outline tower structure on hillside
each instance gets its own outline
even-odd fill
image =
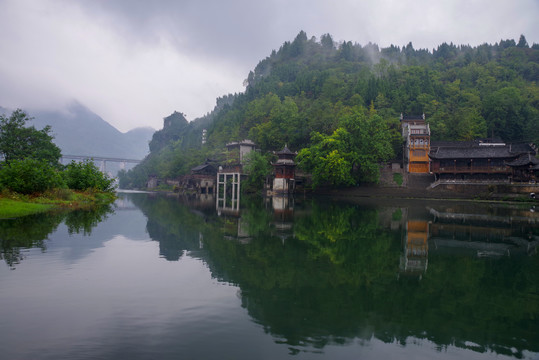
[[[404,160],[404,164],[403,165],[407,172],[412,173],[429,173],[430,131],[429,125],[425,120],[425,113],[421,116],[404,116],[401,114],[400,119],[403,139],[405,139]]]
[[[275,177],[273,183],[273,193],[285,194],[292,193],[295,187],[295,165],[294,159],[297,154],[289,150],[286,145],[282,150],[276,153],[278,160],[273,164],[275,172]]]
[[[204,145],[207,141],[207,129],[203,129],[202,132],[202,145]]]

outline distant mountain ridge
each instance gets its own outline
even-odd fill
[[[155,130],[150,127],[138,128],[122,133],[89,109],[78,103],[73,103],[64,111],[43,111],[27,112],[30,117],[35,118],[28,124],[40,129],[47,125],[51,126],[55,144],[59,146],[63,155],[87,155],[99,157],[110,157],[142,160],[149,152],[149,143]],[[9,115],[12,111],[0,107],[0,112]]]

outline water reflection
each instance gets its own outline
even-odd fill
[[[425,272],[426,272],[428,264],[428,249],[429,223],[426,221],[419,221],[409,220],[406,224],[406,231],[403,243],[403,253],[400,259],[400,273],[408,275],[417,275],[420,279]]]
[[[424,208],[429,212],[426,218],[405,221],[406,230],[403,237],[403,250],[400,263],[400,274],[415,275],[420,279],[427,270],[429,253],[434,254],[469,256],[480,258],[490,258],[511,257],[537,254],[537,249],[539,242],[538,230],[539,218],[534,211],[530,212],[527,207],[487,206],[471,208],[468,204],[447,208],[443,206],[439,208],[430,206]]]
[[[201,197],[134,194],[121,196],[121,209],[140,209],[144,215],[137,218],[138,223],[145,220],[146,230],[151,240],[158,243],[161,263],[189,266],[200,260],[220,284],[233,284],[242,307],[249,317],[271,337],[275,346],[286,346],[290,354],[325,353],[337,347],[352,351],[359,344],[398,344],[400,349],[420,346],[429,347],[428,358],[445,357],[444,352],[455,347],[487,356],[505,355],[520,358],[539,354],[539,297],[538,214],[517,206],[464,203],[362,200],[356,203],[341,203],[326,199],[276,197],[267,199],[242,197],[240,206],[230,211],[218,207],[216,197],[205,194]],[[43,241],[64,218],[53,220],[22,220],[18,227],[1,223],[1,238],[9,239],[9,233],[18,233],[27,240],[21,246],[46,248]],[[73,231],[86,232],[96,226],[96,215],[74,216],[84,225],[72,226]],[[156,299],[165,296],[160,292],[158,297],[144,293],[144,302],[161,316]],[[189,338],[189,333],[177,324],[166,339]],[[134,226],[115,227],[116,234],[128,234]],[[200,299],[189,295],[191,313]],[[179,282],[170,287],[177,290],[187,285]],[[199,318],[194,315],[190,325],[195,326]],[[130,215],[115,223],[126,224]],[[204,292],[201,285],[196,291]],[[227,318],[227,324],[235,322]]]
[[[505,205],[409,204],[382,206],[370,203],[342,204],[329,200],[274,198],[270,199],[242,199],[241,209],[210,211],[209,206],[199,209],[182,205],[182,201],[166,201],[160,198],[159,210],[145,210],[145,204],[138,204],[148,216],[148,228],[159,228],[160,232],[150,231],[152,238],[159,241],[161,250],[168,259],[176,259],[186,250],[205,260],[215,278],[240,286],[242,303],[252,318],[274,336],[276,342],[286,344],[297,351],[309,348],[320,349],[328,345],[348,344],[359,338],[367,341],[375,338],[388,343],[399,342],[402,346],[421,338],[433,342],[441,349],[450,346],[521,357],[524,350],[539,352],[539,345],[534,335],[539,334],[538,270],[536,215],[520,208]],[[167,256],[172,247],[176,247],[175,256]]]
[[[72,211],[56,211],[9,219],[0,220],[0,260],[3,259],[13,270],[24,258],[24,253],[25,249],[36,248],[41,248],[42,252],[46,250],[46,241],[49,235],[57,229],[58,225],[64,222],[70,235],[75,234],[82,234],[89,236],[94,228],[110,214],[114,212],[112,205],[107,205],[97,206],[91,209],[83,209]]]

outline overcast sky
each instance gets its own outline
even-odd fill
[[[539,43],[539,0],[232,0],[0,0],[0,106],[33,110],[65,109],[74,101],[79,102],[122,131],[142,126],[162,127],[162,118],[176,110],[184,113],[190,121],[212,110],[217,96],[244,91],[243,81],[258,62],[280,47],[284,41],[292,41],[301,29],[318,39],[328,32],[335,41],[351,41],[362,45],[372,42],[384,48],[392,44],[402,46],[411,41],[414,47],[432,49],[443,43],[478,45],[486,42],[493,44],[501,39],[518,39],[524,33],[529,44]]]

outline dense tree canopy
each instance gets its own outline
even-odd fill
[[[397,135],[399,114],[412,115],[424,114],[431,127],[433,140],[468,140],[480,137],[496,137],[508,142],[525,141],[539,143],[539,89],[536,82],[539,77],[539,44],[529,45],[523,35],[519,40],[502,40],[494,45],[486,44],[475,47],[443,43],[433,50],[415,49],[411,42],[402,47],[393,45],[381,49],[375,44],[361,45],[347,41],[337,44],[328,33],[318,40],[302,31],[292,42],[285,42],[280,49],[258,63],[245,80],[246,92],[219,98],[214,112],[190,123],[174,136],[167,136],[158,152],[153,150],[147,161],[126,176],[134,186],[142,186],[143,172],[163,177],[172,177],[187,173],[190,165],[209,157],[217,158],[227,142],[250,138],[264,151],[280,150],[286,143],[292,151],[312,151],[322,142],[332,139],[342,143],[354,138],[343,124],[344,114],[358,114],[364,109],[374,108],[376,116],[369,115],[370,110],[364,110],[366,123],[361,125],[380,126],[389,138],[394,156],[399,157],[402,144]],[[373,163],[387,159],[390,155],[385,149],[383,156],[369,157],[371,154],[353,144],[345,144],[357,154],[352,156],[334,144],[334,148],[324,156],[327,166],[325,171],[337,177],[326,181],[342,185],[375,179]],[[207,141],[203,147],[200,140],[202,128],[207,128]],[[332,165],[345,172],[332,173]]]
[[[298,155],[299,164],[305,169],[313,174],[313,184],[317,186],[326,182],[333,186],[354,185],[360,180],[374,182],[378,180],[378,164],[391,158],[394,154],[391,145],[391,137],[389,128],[382,118],[373,112],[368,117],[361,107],[354,107],[343,112],[339,118],[339,126],[330,136],[316,132],[312,135],[310,147],[302,149]]]
[[[91,162],[77,163],[73,162],[65,168],[60,164],[61,149],[52,142],[53,138],[50,134],[51,128],[47,126],[41,130],[37,130],[32,126],[27,128],[26,124],[30,119],[24,111],[17,109],[10,116],[0,115],[0,155],[4,156],[0,167],[0,188],[23,194],[34,194],[57,188],[67,188],[75,190],[85,190],[89,189],[106,192],[111,192],[114,188],[114,180],[104,174]]]
[[[61,156],[61,150],[52,141],[51,128],[48,126],[41,130],[36,130],[34,126],[26,127],[26,123],[31,120],[25,112],[20,109],[16,109],[9,117],[0,114],[0,154],[4,157],[4,161],[9,164],[12,160],[22,160],[26,158],[30,158],[42,161],[52,166],[57,165]]]

